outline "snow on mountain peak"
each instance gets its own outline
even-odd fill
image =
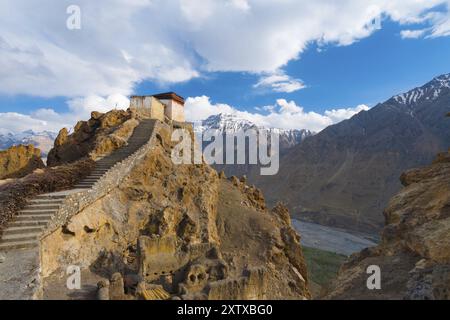
[[[194,131],[197,135],[201,135],[205,130],[213,130],[220,134],[233,134],[245,131],[249,129],[262,130],[262,129],[266,130],[270,133],[278,133],[280,140],[280,144],[286,147],[291,147],[303,141],[307,137],[314,135],[314,133],[308,130],[268,128],[258,125],[246,119],[244,119],[235,114],[225,113],[220,113],[222,114],[213,115],[202,121],[194,122]]]
[[[246,130],[252,128],[258,128],[255,124],[245,119],[239,117],[235,114],[227,114],[222,113],[215,115],[213,115],[202,121],[201,122],[201,126],[207,129],[214,129],[227,132],[228,133],[233,132],[237,132],[242,130]]]
[[[424,100],[436,100],[440,96],[442,92],[446,92],[450,87],[450,74],[446,74],[437,77],[428,83],[421,87],[419,87],[402,94],[394,96],[393,99],[399,104],[411,106],[416,104]]]
[[[40,149],[44,157],[53,146],[53,143],[58,133],[48,131],[36,132],[32,130],[29,130],[18,133],[4,131],[0,131],[0,149],[6,149],[14,145],[24,144],[25,145],[31,144]]]

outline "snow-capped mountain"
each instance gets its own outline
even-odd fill
[[[412,107],[421,103],[425,101],[433,101],[437,99],[441,94],[445,93],[450,92],[450,74],[446,74],[435,78],[423,86],[414,89],[402,94],[394,96],[392,99],[396,102],[402,105],[406,105]]]
[[[23,132],[18,133],[8,132],[0,132],[0,150],[6,149],[14,145],[22,144],[26,145],[31,144],[38,148],[42,151],[42,156],[45,157],[49,151],[53,146],[54,141],[58,133],[51,132],[49,131],[35,132],[32,130],[28,130]]]
[[[274,128],[268,128],[256,125],[256,124],[248,120],[241,118],[234,114],[228,114],[220,113],[222,114],[213,115],[202,121],[194,122],[194,130],[196,134],[200,134],[206,130],[212,130],[216,131],[216,134],[231,134],[245,131],[249,129],[260,130],[266,130],[269,134],[272,132],[279,134],[281,152],[302,142],[305,138],[313,135],[314,133],[308,130],[304,130],[292,129],[293,130]]]

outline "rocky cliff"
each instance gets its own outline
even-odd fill
[[[440,154],[430,166],[405,172],[401,177],[401,181],[405,187],[397,195],[392,198],[384,212],[386,224],[382,234],[382,242],[379,246],[367,249],[353,256],[341,269],[338,277],[326,297],[330,299],[450,299],[450,152]],[[365,271],[369,265],[378,265],[381,270],[381,290],[368,290],[365,282],[369,276]]]
[[[137,115],[130,110],[125,111],[121,110],[113,110],[107,113],[92,112],[90,120],[86,121],[80,121],[75,125],[73,134],[69,134],[68,130],[64,128],[60,131],[54,143],[54,147],[49,151],[47,162],[48,166],[54,166],[73,162],[83,157],[88,157],[94,160],[108,154],[117,149],[125,145],[127,140],[131,135],[134,129],[138,124]]]
[[[19,178],[24,176],[34,171],[35,169],[44,167],[45,166],[41,158],[41,151],[33,146],[31,145],[20,145],[16,146],[13,146],[8,149],[4,151],[0,151],[0,179]]]
[[[299,237],[291,226],[288,211],[284,206],[278,205],[271,210],[267,209],[262,192],[235,177],[228,179],[207,165],[175,165],[171,159],[172,146],[170,125],[161,124],[155,134],[155,142],[143,158],[132,167],[130,173],[117,186],[70,218],[64,226],[46,234],[41,241],[43,298],[160,299],[276,299],[280,298],[303,299],[310,298],[307,273]],[[104,146],[101,140],[109,147],[110,140],[104,140],[133,118],[124,113],[123,121],[112,130],[107,126],[102,130],[101,120],[109,115],[96,116],[87,123],[80,124],[71,137],[61,132],[52,154],[52,161],[72,161],[84,154],[103,153]],[[66,289],[66,268],[71,265],[79,266],[82,271],[83,290],[74,293]],[[88,149],[88,141],[95,141],[94,148]],[[68,141],[82,142],[74,147]]]

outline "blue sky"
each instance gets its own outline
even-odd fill
[[[281,98],[295,101],[307,110],[322,111],[332,108],[347,107],[363,104],[371,106],[384,101],[396,94],[406,91],[423,84],[439,74],[450,73],[450,38],[444,37],[425,39],[402,39],[400,33],[402,29],[398,24],[388,20],[383,22],[382,29],[372,35],[349,46],[340,46],[328,45],[320,49],[316,44],[311,44],[299,59],[289,63],[285,69],[288,74],[302,79],[305,83],[307,88],[291,93],[281,93],[252,88],[259,76],[250,73],[234,72],[213,72],[186,82],[175,84],[160,84],[153,81],[144,81],[136,86],[135,94],[149,94],[162,91],[175,91],[186,97],[208,95],[212,101],[230,104],[241,110],[253,110],[254,107],[272,104],[277,99]],[[23,95],[15,96],[0,95],[0,112],[12,111],[24,112],[43,107],[53,107],[59,111],[67,110],[66,97],[44,98]]]
[[[270,126],[309,128],[316,131],[354,114],[363,105],[370,107],[394,95],[423,84],[438,75],[450,72],[450,23],[447,0],[380,2],[375,11],[357,1],[333,8],[333,1],[321,0],[315,3],[287,0],[284,7],[275,1],[224,0],[221,8],[216,2],[172,0],[159,5],[159,14],[163,20],[166,12],[180,11],[184,26],[163,22],[158,30],[146,24],[147,15],[152,13],[154,3],[143,0],[127,6],[117,0],[109,7],[100,7],[105,11],[102,17],[91,15],[98,8],[90,2],[81,5],[83,27],[79,31],[58,27],[67,17],[65,0],[42,11],[43,17],[25,2],[6,0],[2,9],[30,10],[39,18],[31,22],[13,14],[0,23],[0,62],[4,63],[8,72],[0,73],[0,126],[13,131],[19,131],[28,125],[39,130],[48,123],[49,130],[84,118],[95,108],[105,111],[113,105],[126,105],[126,97],[132,94],[149,94],[165,91],[174,91],[187,98],[191,97],[188,114],[196,120],[216,112],[239,111],[240,115]],[[118,25],[116,30],[108,23],[119,12],[124,14],[124,26]],[[280,78],[281,91],[272,84],[258,85],[274,76]],[[381,20],[381,30],[373,29],[369,26],[373,18]],[[295,86],[286,89],[286,84]],[[16,120],[20,125],[11,125]]]
[[[148,81],[137,86],[136,92],[142,94],[158,91],[175,91],[186,97],[193,96],[208,95],[213,101],[232,105],[242,110],[252,109],[256,106],[270,105],[277,99],[281,98],[295,101],[307,110],[322,111],[332,108],[348,107],[364,104],[371,106],[384,101],[392,96],[422,85],[439,75],[450,72],[450,38],[444,37],[428,39],[402,39],[400,33],[402,29],[398,24],[391,21],[384,21],[381,29],[371,36],[349,46],[340,46],[328,45],[320,49],[316,44],[311,44],[298,60],[290,62],[285,69],[287,74],[302,79],[307,88],[291,93],[280,93],[269,90],[259,90],[252,87],[259,77],[248,73],[216,73],[208,74],[203,78],[191,80],[183,84],[160,86]]]

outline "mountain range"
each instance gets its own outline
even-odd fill
[[[28,145],[32,145],[40,149],[42,154],[42,157],[46,157],[49,151],[53,147],[53,143],[58,133],[48,131],[36,132],[32,130],[28,130],[20,133],[6,132],[0,133],[0,150],[7,149],[14,145],[21,145],[19,144]]]
[[[329,127],[290,149],[280,160],[280,172],[274,176],[260,176],[257,171],[252,171],[249,175],[250,180],[263,190],[271,203],[281,200],[287,203],[294,216],[301,219],[354,230],[376,233],[383,227],[384,218],[382,212],[388,201],[401,187],[399,177],[403,171],[426,164],[431,161],[436,153],[446,150],[450,144],[450,132],[448,122],[445,116],[450,110],[450,73],[435,78],[423,86],[393,97],[367,111],[363,111],[349,119]]]
[[[302,129],[291,129],[269,128],[255,124],[254,122],[242,118],[234,114],[220,113],[222,114],[213,115],[202,121],[194,122],[194,131],[198,137],[207,130],[212,130],[216,136],[217,135],[235,134],[240,132],[242,133],[250,129],[257,131],[263,130],[269,135],[275,132],[279,137],[279,150],[280,156],[284,155],[288,150],[304,141],[308,137],[313,136],[315,133],[311,131]],[[212,166],[219,171],[224,171],[226,175],[230,176],[233,175],[240,176],[248,174],[252,170],[259,168],[259,165],[250,165],[246,164],[242,165],[226,165],[228,164],[220,165],[216,164]],[[203,149],[210,143],[208,142],[203,142]],[[248,150],[248,146],[246,146],[246,150]]]

